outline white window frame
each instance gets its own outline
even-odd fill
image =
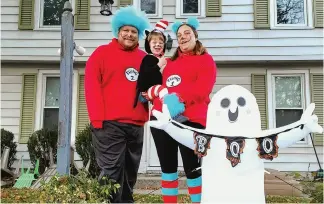
[[[35,3],[34,19],[35,25],[35,30],[60,30],[61,28],[61,26],[60,25],[56,26],[44,26],[43,23],[44,4],[44,0],[36,0]],[[72,13],[74,16],[75,12],[75,1],[77,0],[68,0],[71,2],[72,8]]]
[[[268,121],[269,129],[271,129],[276,128],[275,115],[275,94],[273,89],[274,83],[274,77],[277,76],[301,76],[301,83],[303,106],[303,112],[307,108],[311,101],[310,98],[310,86],[309,71],[307,70],[267,70],[267,91],[268,99],[267,103],[268,109]],[[308,135],[305,139],[304,141],[299,141],[292,145],[291,147],[308,147],[312,145],[311,140]]]
[[[304,11],[306,15],[305,16],[305,24],[277,24],[277,6],[276,4],[277,0],[270,0],[270,23],[271,29],[312,29],[314,28],[313,23],[313,7],[312,0],[304,0]]]
[[[60,70],[39,70],[37,78],[37,84],[36,103],[35,124],[35,131],[41,129],[42,129],[43,125],[44,107],[44,99],[46,92],[46,78],[49,77],[60,77]],[[71,132],[71,138],[75,138],[76,131],[76,110],[78,83],[78,73],[75,69],[73,72],[72,95],[72,111]]]
[[[198,13],[196,14],[187,14],[183,13],[183,0],[177,0],[176,3],[176,18],[187,18],[191,16],[193,16],[199,18],[205,18],[206,16],[206,0],[198,0]]]
[[[163,14],[163,1],[161,0],[156,0],[156,13],[154,14],[147,14],[148,18],[162,18]],[[133,4],[136,8],[140,9],[141,7],[141,0],[133,0]]]

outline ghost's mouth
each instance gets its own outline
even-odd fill
[[[230,122],[236,122],[237,118],[238,118],[238,114],[239,112],[238,107],[237,107],[235,112],[233,114],[229,108],[228,113],[228,117]]]

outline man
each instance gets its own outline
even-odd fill
[[[137,179],[137,174],[141,157],[143,144],[144,124],[148,119],[148,108],[147,103],[141,103],[134,109],[133,104],[135,95],[136,83],[141,62],[146,53],[139,49],[139,37],[143,36],[144,30],[149,28],[150,24],[144,12],[136,11],[134,7],[128,7],[120,8],[113,17],[111,24],[114,37],[109,44],[100,46],[93,52],[87,62],[85,72],[85,94],[88,112],[91,124],[92,136],[92,141],[94,146],[97,163],[102,170],[99,177],[100,182],[104,184],[102,177],[105,176],[116,181],[121,187],[118,192],[111,201],[115,203],[120,202],[134,202],[133,197],[133,188]]]

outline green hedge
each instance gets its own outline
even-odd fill
[[[2,156],[5,146],[10,148],[8,163],[7,167],[9,170],[16,159],[16,152],[17,144],[18,143],[14,142],[14,134],[11,132],[2,128],[1,131],[1,154]]]
[[[24,189],[8,189],[10,188],[5,189],[1,188],[1,201],[4,203],[36,203],[45,202],[40,198],[44,197],[44,193],[38,190]],[[266,196],[266,203],[310,203],[310,199],[298,197],[278,196]],[[154,195],[134,195],[135,203],[163,203],[161,195]],[[86,202],[92,202],[81,198],[86,195],[81,193],[79,189],[79,194],[75,193],[76,194],[74,199],[69,201],[69,203]],[[180,195],[177,203],[191,203],[190,197],[187,195]],[[49,195],[47,199],[52,199]]]
[[[83,162],[83,166],[86,166],[90,158],[90,164],[89,171],[90,175],[94,178],[98,177],[101,171],[101,170],[96,161],[95,157],[94,148],[92,142],[92,136],[91,131],[89,123],[84,130],[77,134],[75,144],[76,148],[76,152],[78,153],[80,157]]]
[[[45,184],[45,183],[41,181],[41,187],[37,190],[26,188],[21,189],[13,188],[1,188],[1,202],[4,203],[100,203],[107,202],[113,193],[120,187],[119,184],[115,184],[110,180],[108,180],[107,185],[101,186],[97,179],[92,178],[86,171],[82,170],[81,172],[76,175],[66,176],[61,176],[61,177],[57,175],[53,176],[49,182]]]

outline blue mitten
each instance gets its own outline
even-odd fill
[[[167,105],[169,111],[172,119],[174,119],[176,118],[184,112],[185,108],[185,107],[184,103],[182,103],[177,95],[178,94],[173,93],[172,94],[168,94],[163,97],[163,103]]]

